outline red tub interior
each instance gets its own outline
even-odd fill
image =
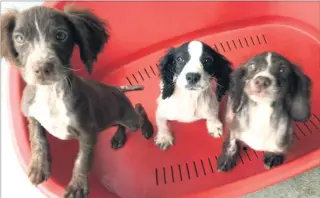
[[[235,67],[250,57],[258,53],[269,50],[281,53],[299,65],[313,79],[312,116],[308,122],[296,124],[294,136],[294,147],[285,164],[272,170],[264,170],[261,153],[250,149],[242,150],[240,159],[235,169],[229,173],[217,173],[216,160],[221,151],[223,138],[215,139],[208,135],[203,121],[190,124],[172,123],[173,132],[176,137],[176,145],[166,151],[161,151],[154,145],[153,140],[145,140],[140,133],[129,133],[125,147],[116,151],[112,150],[109,143],[115,129],[110,129],[100,135],[91,176],[91,198],[109,198],[114,197],[135,198],[182,197],[233,197],[242,195],[281,181],[320,164],[320,83],[319,79],[320,69],[320,2],[121,2],[75,2],[81,6],[89,7],[98,15],[107,20],[111,28],[111,39],[95,66],[93,74],[89,76],[82,70],[79,75],[116,85],[131,84],[144,84],[145,91],[126,94],[135,103],[139,102],[143,104],[153,123],[157,97],[159,93],[159,81],[157,63],[168,47],[178,45],[186,41],[194,39],[206,42],[232,61]],[[61,141],[49,135],[51,150],[53,157],[52,175],[49,181],[39,186],[42,191],[50,197],[61,197],[70,179],[73,165],[77,152],[77,141]],[[30,158],[30,151],[26,123],[20,112],[19,105],[23,84],[16,70],[10,69],[10,79],[12,87],[10,92],[11,114],[18,155],[25,170]],[[75,68],[83,68],[76,49],[73,61]],[[49,4],[61,9],[66,2]]]

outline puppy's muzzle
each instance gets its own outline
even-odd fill
[[[200,80],[201,78],[201,74],[197,73],[190,73],[192,72],[186,74],[186,79],[189,85],[193,85],[197,84]]]
[[[257,91],[259,93],[264,90],[268,88],[271,84],[271,79],[267,77],[263,76],[259,76],[255,78],[253,82],[254,84],[255,91]]]
[[[33,72],[37,79],[41,81],[45,81],[49,79],[53,74],[54,67],[53,63],[47,62],[46,63],[40,64],[33,67]]]

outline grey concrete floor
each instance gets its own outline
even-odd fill
[[[320,198],[320,167],[311,170],[307,172],[294,177],[294,178],[285,181],[275,185],[265,188],[259,191],[242,197],[243,198]]]

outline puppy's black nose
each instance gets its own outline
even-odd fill
[[[187,73],[186,76],[187,82],[190,84],[195,84],[201,79],[201,75],[198,73]]]
[[[254,83],[256,87],[262,88],[266,88],[270,86],[271,84],[271,79],[267,77],[263,76],[259,76],[255,78]]]
[[[53,69],[53,64],[49,63],[45,63],[45,64],[38,66],[34,68],[34,72],[36,75],[37,76],[48,76],[52,73]]]

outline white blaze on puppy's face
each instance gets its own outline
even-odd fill
[[[49,60],[54,56],[54,54],[50,49],[48,45],[48,42],[46,42],[42,32],[41,31],[37,21],[36,17],[34,21],[38,38],[35,36],[32,42],[32,43],[29,56],[27,57],[25,69],[26,69],[25,74],[25,80],[30,84],[36,84],[38,78],[35,73],[35,70],[39,69],[39,67],[43,66]]]
[[[271,67],[272,63],[272,53],[268,53],[267,57],[266,55],[267,66],[268,68]]]
[[[277,91],[276,86],[276,80],[274,76],[271,72],[272,64],[272,53],[268,53],[264,58],[264,59],[262,63],[256,63],[249,66],[249,72],[254,72],[255,70],[255,74],[252,79],[249,80],[249,89],[246,90],[248,94],[248,95],[252,100],[256,102],[269,103],[276,99],[276,94],[275,92]],[[255,80],[262,77],[270,80],[270,85],[262,90],[261,92],[257,93],[257,88],[255,84]]]
[[[265,60],[267,64],[267,65],[263,67],[265,68],[258,67],[258,71],[253,78],[254,79],[255,79],[259,76],[267,77],[271,79],[273,83],[274,79],[274,77],[271,73],[270,70],[272,66],[272,55],[273,54],[269,53],[268,54],[265,58]],[[253,68],[255,68],[258,66],[254,65]]]
[[[189,60],[186,62],[184,67],[180,74],[178,75],[176,83],[177,87],[179,87],[185,89],[187,85],[188,87],[187,75],[190,73],[195,73],[199,75],[200,76],[200,80],[194,85],[194,87],[201,90],[202,89],[207,88],[210,84],[209,82],[208,84],[209,76],[204,70],[204,68],[201,62],[201,57],[203,53],[203,44],[199,41],[193,41],[188,44],[188,48]]]

